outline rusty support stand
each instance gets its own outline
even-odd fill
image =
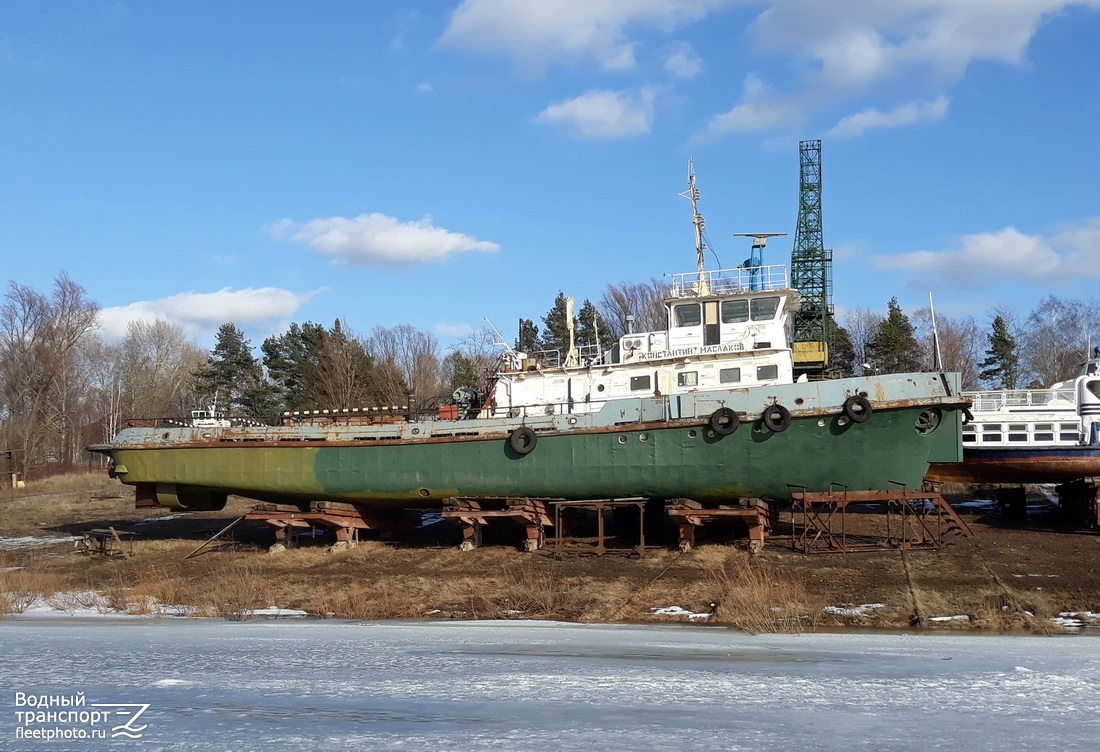
[[[763,548],[767,534],[771,527],[772,521],[771,510],[765,502],[754,498],[740,499],[738,505],[726,505],[715,508],[704,508],[700,503],[690,499],[681,498],[668,501],[666,509],[669,518],[679,526],[679,550],[685,553],[695,546],[696,529],[708,523],[733,519],[742,519],[748,528],[749,548],[750,553],[757,553]]]
[[[1091,477],[1079,479],[1057,486],[1056,490],[1059,498],[1059,505],[1070,524],[1095,530],[1100,529],[1100,478]]]
[[[972,539],[972,532],[935,487],[928,490],[911,491],[900,485],[886,490],[851,491],[838,484],[830,484],[829,492],[808,492],[804,487],[790,486],[792,497],[792,548],[804,553],[831,552],[849,552],[863,550],[930,548],[938,549],[943,545],[945,533],[953,533]],[[847,510],[850,505],[886,503],[885,530],[881,536],[860,535],[858,540],[848,537]]]
[[[460,548],[463,552],[482,546],[482,534],[484,527],[497,520],[507,520],[522,526],[525,533],[523,549],[530,553],[543,547],[545,540],[545,528],[553,525],[546,508],[547,499],[511,497],[490,498],[478,497],[449,497],[444,500],[443,518],[461,526],[463,538]]]
[[[555,536],[553,540],[553,547],[555,554],[569,553],[602,555],[607,554],[634,554],[645,556],[645,513],[646,499],[634,499],[617,499],[566,501],[554,502],[554,520]],[[613,548],[606,545],[610,537],[606,534],[605,513],[636,508],[638,515],[638,543],[634,546],[622,548]],[[564,534],[563,514],[574,510],[587,510],[596,512],[597,534],[589,546],[584,546],[580,538],[567,538]],[[569,551],[564,547],[566,543],[570,544]]]
[[[294,531],[320,529],[333,534],[335,541],[329,550],[354,547],[359,542],[359,530],[391,530],[399,526],[395,520],[370,515],[350,504],[323,501],[310,503],[308,512],[297,509],[289,511],[272,504],[258,504],[245,516],[246,520],[261,522],[274,528],[276,543],[270,550],[275,551],[294,546]]]

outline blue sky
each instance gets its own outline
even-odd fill
[[[809,0],[455,0],[430,2],[55,2],[8,0],[0,5],[0,235],[6,278],[43,289],[64,270],[103,306],[103,332],[117,337],[131,318],[167,317],[208,346],[219,323],[234,320],[256,343],[293,321],[342,319],[355,330],[407,322],[436,332],[444,342],[488,317],[511,339],[518,318],[544,315],[557,292],[596,299],[607,284],[690,270],[695,262],[690,206],[683,198],[688,157],[694,158],[709,237],[724,267],[748,256],[748,243],[733,232],[789,232],[769,245],[767,262],[787,263],[796,220],[799,139],[822,138],[824,240],[835,252],[835,305],[883,309],[894,294],[907,310],[926,304],[929,289],[946,313],[984,318],[999,303],[1027,312],[1045,294],[1094,298],[1100,279],[1099,143],[1100,0],[860,0],[826,3]]]

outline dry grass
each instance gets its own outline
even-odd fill
[[[15,571],[0,572],[0,615],[16,613],[22,613],[39,601],[47,599],[64,588],[61,580],[51,573],[36,567],[26,567]]]
[[[782,572],[768,562],[734,551],[738,555],[728,556],[722,564],[710,569],[710,577],[716,589],[717,619],[749,633],[814,631],[818,625],[825,603],[820,594],[812,592],[798,577]]]

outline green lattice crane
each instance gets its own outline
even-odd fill
[[[822,182],[820,140],[800,141],[800,186],[798,220],[791,260],[791,286],[801,294],[801,305],[792,318],[792,343],[795,372],[801,374],[821,374],[827,369],[829,361],[829,337],[832,327],[832,251],[825,248],[823,243],[821,194]]]

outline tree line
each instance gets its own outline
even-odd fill
[[[429,410],[448,402],[455,388],[468,387],[484,392],[491,384],[502,348],[491,330],[477,330],[445,349],[433,333],[405,324],[358,333],[338,319],[330,325],[299,321],[255,346],[232,321],[220,326],[212,350],[201,348],[180,326],[161,320],[132,322],[120,342],[107,341],[98,330],[99,306],[80,285],[61,273],[46,292],[11,281],[0,305],[0,453],[13,471],[86,464],[85,446],[109,441],[130,417],[187,418],[191,410],[215,406],[231,414],[271,423],[286,411],[336,408],[413,405]],[[847,310],[830,328],[833,373],[838,376],[934,369],[959,371],[966,389],[1040,387],[1074,376],[1080,362],[1087,356],[1100,303],[1049,296],[1025,316],[1003,306],[991,312],[983,325],[971,317],[936,316],[939,357],[933,340],[931,314],[926,307],[906,314],[893,298],[883,312],[860,307]],[[597,302],[585,299],[574,313],[575,345],[607,349],[629,331],[664,330],[666,284],[654,279],[640,283],[624,282],[608,285]],[[543,317],[520,318],[512,346],[521,351],[557,350],[564,354],[569,343],[566,295],[560,291]]]

